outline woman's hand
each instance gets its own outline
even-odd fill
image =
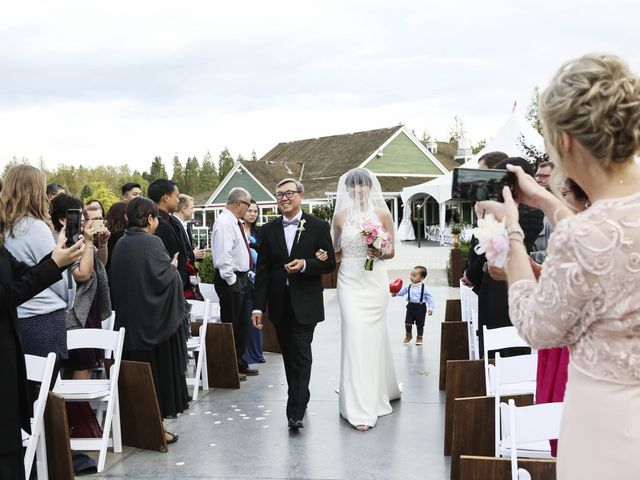
[[[173,257],[171,261],[171,265],[172,265],[177,268],[178,266],[178,260],[179,252],[176,252]]]
[[[107,230],[97,234],[98,243],[101,244],[107,244],[109,239],[111,235],[110,231]]]
[[[328,255],[326,251],[322,249],[319,249],[319,250],[315,252],[315,258],[320,261],[323,262],[327,261],[328,259]]]
[[[543,208],[544,200],[552,194],[536,182],[534,178],[527,174],[521,167],[507,164],[506,169],[514,173],[515,173],[517,181],[516,184],[516,194],[518,203],[522,203],[531,207],[541,209]]]
[[[67,248],[65,246],[66,238],[63,232],[59,237],[58,243],[52,252],[51,257],[58,267],[61,268],[69,265],[80,260],[81,257],[84,250],[84,239],[80,238],[75,244]]]
[[[85,241],[88,242],[92,243],[94,241],[94,237],[98,235],[98,229],[93,220],[89,220],[84,224],[83,234]]]
[[[371,247],[367,247],[367,255],[371,258],[382,258],[383,254],[382,250]]]
[[[505,224],[507,228],[518,225],[519,223],[519,213],[517,205],[511,194],[510,188],[505,186],[502,191],[504,200],[503,203],[495,201],[484,201],[478,202],[479,206],[489,213],[493,214],[497,221],[505,220]]]

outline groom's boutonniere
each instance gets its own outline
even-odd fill
[[[298,243],[301,235],[305,230],[304,226],[306,222],[306,219],[301,219],[300,223],[297,229],[297,238],[296,243]]]

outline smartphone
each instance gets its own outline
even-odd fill
[[[106,233],[108,230],[105,224],[105,220],[101,219],[97,219],[93,220],[93,225],[95,229],[96,233],[100,234],[101,233]]]
[[[508,186],[515,198],[516,177],[514,173],[507,170],[493,169],[480,169],[456,168],[453,170],[452,193],[452,198],[460,200],[469,201],[495,200],[501,202],[503,201],[502,191],[504,186]]]
[[[77,242],[81,231],[82,210],[78,209],[67,209],[65,230],[66,240],[66,246],[69,247]]]

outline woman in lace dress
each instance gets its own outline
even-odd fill
[[[400,391],[396,379],[386,322],[388,297],[388,274],[382,259],[393,257],[394,224],[390,213],[383,199],[379,183],[376,178],[365,169],[357,168],[348,172],[340,178],[335,212],[332,225],[334,244],[337,258],[341,260],[337,285],[337,296],[341,312],[341,371],[339,392],[340,396],[339,405],[341,415],[361,432],[376,425],[378,417],[393,412],[389,401],[400,398]],[[389,250],[367,249],[360,233],[367,223],[383,226],[392,236]],[[364,270],[367,257],[376,259],[372,271]]]
[[[540,108],[547,146],[560,173],[571,178],[587,193],[592,208],[575,215],[559,200],[517,169],[519,201],[542,209],[547,217],[556,223],[537,284],[518,230],[518,210],[507,188],[504,203],[484,202],[482,206],[505,220],[510,230],[511,255],[506,268],[509,285],[509,306],[511,319],[521,335],[536,349],[568,345],[571,357],[558,450],[557,479],[637,479],[640,474],[640,289],[640,168],[634,161],[640,147],[640,80],[617,56],[592,54],[569,62],[562,66],[541,98]]]

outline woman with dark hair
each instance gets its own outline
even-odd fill
[[[474,238],[469,249],[469,257],[466,269],[466,277],[474,286],[474,290],[478,295],[478,321],[479,327],[478,331],[480,356],[484,353],[483,334],[482,326],[486,326],[490,329],[508,326],[512,325],[509,315],[507,296],[507,282],[492,278],[485,254],[478,255],[473,248],[477,245],[477,239]],[[534,243],[543,226],[543,220],[544,216],[541,210],[536,209],[520,204],[519,209],[520,213],[519,222],[524,232],[524,243],[528,252],[532,251]],[[532,165],[522,157],[510,157],[497,164],[496,169],[506,169],[507,165],[520,166],[529,176],[533,177],[534,173]],[[521,352],[521,349],[509,349],[509,351],[501,351],[507,355]]]
[[[174,417],[189,407],[185,373],[187,356],[184,324],[188,322],[189,312],[184,298],[181,278],[177,270],[177,259],[170,258],[161,239],[153,234],[158,225],[158,209],[154,201],[139,196],[127,204],[128,229],[115,246],[111,266],[112,292],[116,314],[115,329],[125,327],[126,331],[123,359],[150,363],[162,418]],[[166,432],[167,443],[173,443],[179,439],[177,435]]]
[[[256,225],[258,217],[259,211],[256,201],[252,199],[246,213],[243,218],[244,221],[243,226],[245,235],[249,243],[250,251],[253,261],[253,272],[255,275],[259,252],[261,237],[261,229]],[[247,342],[245,348],[244,359],[248,364],[265,363],[262,347],[262,330],[254,328],[248,328]],[[250,277],[251,296],[253,300],[253,293],[255,276]],[[253,307],[253,301],[249,308],[249,323]]]
[[[111,234],[109,238],[107,247],[108,249],[108,259],[105,267],[109,275],[109,273],[113,251],[117,242],[124,234],[127,224],[126,210],[127,208],[128,202],[117,202],[110,207],[105,217],[105,223]]]
[[[95,209],[84,210],[81,200],[66,194],[59,194],[51,202],[51,213],[55,231],[59,233],[66,224],[67,210],[74,209],[83,210],[83,234],[85,238],[86,249],[80,261],[72,266],[72,274],[76,284],[76,292],[73,306],[65,312],[66,330],[84,328],[101,329],[103,321],[110,317],[112,313],[109,286],[102,258],[106,258],[107,250],[108,233],[98,233],[96,221],[96,216],[100,213]],[[65,367],[71,371],[74,379],[90,379],[93,369],[98,366],[105,356],[102,349],[71,349]],[[98,243],[98,248],[93,244]]]

